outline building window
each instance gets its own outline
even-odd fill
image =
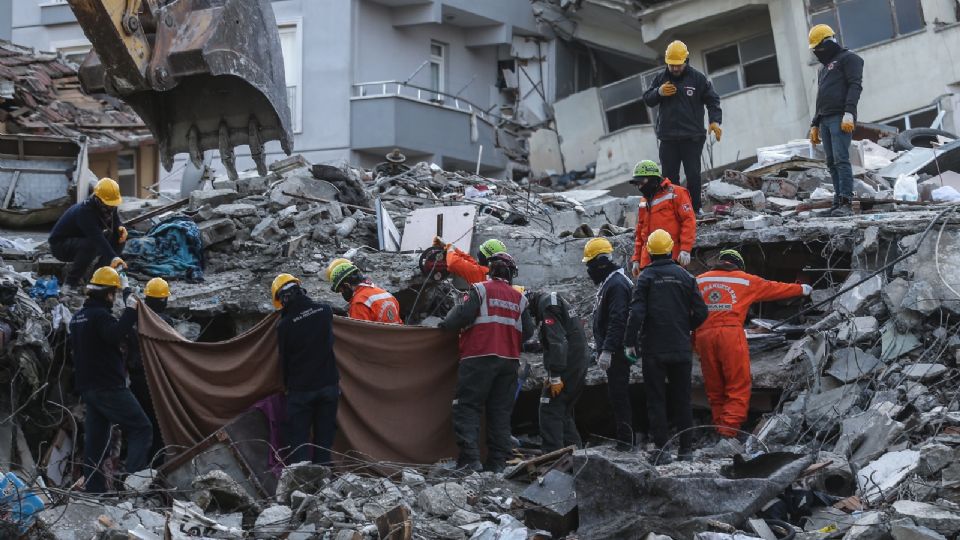
[[[640,73],[603,86],[599,90],[600,100],[606,116],[608,133],[630,126],[635,125],[650,124],[650,114],[643,100],[643,94],[646,88],[644,84],[644,74]]]
[[[125,151],[117,154],[117,179],[122,195],[134,197],[139,197],[140,195],[137,191],[137,174],[136,170],[137,166],[136,153],[133,151]]]
[[[765,84],[776,84],[780,83],[774,40],[771,33],[747,39],[705,52],[704,56],[708,76],[718,94],[725,95],[748,87]]]
[[[890,118],[885,120],[880,123],[898,128],[901,132],[909,129],[924,128],[929,128],[936,120],[940,112],[939,105],[913,111]]]
[[[54,50],[61,56],[67,60],[79,66],[84,60],[86,56],[92,48],[89,42],[85,40],[70,40],[50,43],[50,50]]]
[[[921,0],[806,0],[810,24],[828,24],[839,34],[840,41],[846,48],[855,49],[864,47],[923,29],[925,25],[922,11]]]
[[[445,92],[446,75],[445,72],[445,61],[446,45],[435,41],[431,41],[430,48],[429,68],[430,82],[430,89],[438,93],[434,99],[438,101],[442,101],[443,97],[440,93]]]
[[[302,44],[301,21],[293,22],[285,22],[278,25],[280,42],[284,63],[288,105],[290,109],[293,132],[298,133],[302,132]]]

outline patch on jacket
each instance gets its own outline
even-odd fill
[[[550,318],[546,318],[544,321],[544,324],[548,325],[552,325],[556,323],[555,319]]]
[[[694,95],[695,91],[695,87],[686,87],[686,94],[688,97],[692,97]]]

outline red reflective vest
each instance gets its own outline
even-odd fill
[[[393,295],[379,288],[369,284],[361,283],[357,287],[351,300],[348,314],[350,318],[390,324],[402,324],[398,302]]]
[[[496,356],[508,359],[519,359],[522,345],[522,315],[527,303],[526,298],[505,281],[496,279],[473,284],[480,298],[480,311],[474,322],[460,334],[460,359],[464,359],[483,356]]]

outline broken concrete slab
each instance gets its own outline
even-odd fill
[[[205,511],[209,509],[216,509],[223,512],[255,512],[259,510],[259,506],[256,502],[238,482],[222,470],[213,470],[199,476],[192,481],[192,486],[195,491],[191,494],[192,501]]]
[[[960,230],[948,227],[940,234],[927,234],[916,254],[901,261],[894,268],[894,272],[899,275],[909,276],[914,281],[921,280],[927,282],[932,289],[931,297],[939,300],[943,308],[960,315],[960,297],[953,291],[960,291],[960,273],[949,270],[960,267]],[[907,250],[920,243],[921,233],[902,238],[900,242],[903,249]]]
[[[852,347],[835,350],[832,355],[833,359],[831,364],[826,373],[835,378],[844,384],[852,382],[869,375],[876,371],[882,364],[878,358],[860,349]]]
[[[896,487],[919,467],[920,452],[915,450],[902,450],[887,453],[869,464],[858,472],[857,479],[859,489],[862,494],[861,498],[869,504],[879,503],[887,497],[891,497],[895,492]]]
[[[200,190],[192,192],[190,195],[189,209],[196,210],[205,205],[209,205],[213,208],[223,204],[227,204],[232,202],[239,198],[237,191],[226,189],[213,189],[211,190]]]
[[[230,204],[223,204],[213,208],[213,214],[216,216],[223,217],[236,218],[257,215],[257,207],[254,205],[246,203],[232,203]]]
[[[303,490],[310,493],[317,492],[332,475],[330,468],[322,465],[309,462],[299,462],[284,468],[277,483],[276,500],[281,504],[289,503],[292,493],[297,490]]]
[[[268,217],[261,221],[251,230],[250,235],[251,239],[257,242],[265,244],[273,244],[279,241],[283,236],[283,231],[278,227],[276,218]]]
[[[904,424],[893,419],[881,412],[871,409],[844,419],[841,423],[841,432],[833,451],[844,456],[857,466],[862,467],[887,452],[888,448],[902,438],[906,428]]]
[[[312,199],[321,199],[325,201],[337,201],[340,191],[332,184],[324,180],[315,179],[310,169],[298,169],[284,174],[284,180],[272,186],[269,197],[274,208],[283,208],[305,201],[292,195],[308,197]]]
[[[890,527],[890,533],[894,540],[946,540],[946,537],[936,531],[922,526],[916,525],[909,519],[902,519],[891,522]]]
[[[852,315],[863,315],[867,305],[879,297],[884,285],[884,279],[882,275],[877,275],[868,279],[835,299],[833,308],[845,313]],[[841,290],[846,289],[867,277],[866,273],[860,272],[851,272],[841,287]]]
[[[897,516],[911,519],[917,525],[929,528],[950,537],[960,531],[960,513],[950,510],[943,506],[907,500],[898,500],[891,505],[894,512]]]
[[[819,393],[805,394],[802,412],[807,422],[818,429],[827,429],[839,422],[857,406],[861,400],[864,386],[860,383],[853,383]]]
[[[929,283],[924,280],[914,280],[910,284],[901,303],[901,307],[916,311],[926,316],[931,314],[939,309],[941,304],[940,300],[933,288]]]
[[[883,513],[878,511],[868,511],[859,515],[851,528],[843,535],[843,540],[886,540],[888,535],[885,523],[885,517]]]
[[[869,316],[854,317],[845,321],[839,325],[837,333],[837,340],[842,343],[853,345],[854,344],[873,341],[878,336],[879,325],[878,321],[875,317]]]
[[[468,501],[468,494],[466,490],[461,484],[454,482],[448,482],[428,487],[421,492],[417,499],[419,507],[426,512],[434,515],[446,517],[452,516],[457,510],[470,508]]]
[[[231,239],[236,236],[237,229],[235,223],[230,219],[224,218],[201,222],[198,227],[202,238],[204,247],[208,247]]]
[[[940,378],[946,372],[948,368],[942,364],[930,363],[916,363],[903,368],[902,373],[905,378],[912,381],[929,382]]]
[[[292,521],[293,512],[289,507],[281,505],[272,505],[263,510],[256,519],[254,527],[258,535],[277,536],[297,528]]]
[[[890,320],[883,327],[881,331],[881,360],[885,362],[895,360],[920,347],[921,343],[919,339],[911,333],[904,333],[899,331],[894,321]]]
[[[928,442],[920,446],[921,457],[918,471],[920,475],[927,477],[931,477],[955,461],[953,449],[946,445],[934,442]]]
[[[527,526],[536,529],[548,530],[555,538],[563,538],[577,527],[577,518],[576,514],[577,502],[573,476],[556,470],[550,470],[542,479],[529,485],[521,495],[521,499],[533,505],[525,510],[524,521]]]

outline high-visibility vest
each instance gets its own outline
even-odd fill
[[[372,285],[361,283],[356,288],[350,304],[349,317],[354,319],[371,321],[389,324],[402,324],[399,303],[392,294]]]
[[[522,315],[527,303],[526,298],[506,281],[495,279],[472,285],[480,297],[480,311],[475,321],[460,334],[460,358],[464,359],[483,356],[496,356],[509,359],[519,359],[522,345]]]

